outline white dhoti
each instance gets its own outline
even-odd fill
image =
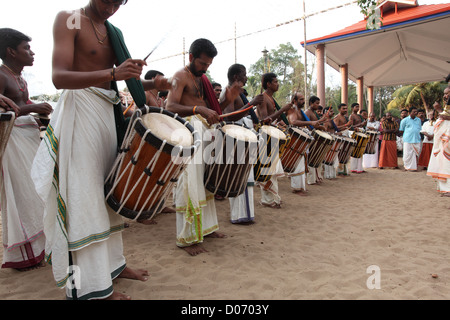
[[[278,192],[278,177],[284,176],[284,171],[280,160],[277,158],[276,163],[275,170],[271,177],[268,181],[264,182],[257,182],[261,190],[261,204],[269,206],[277,205],[281,205],[281,198]]]
[[[450,120],[439,120],[435,125],[433,149],[430,158],[427,174],[435,179],[437,183],[437,191],[441,193],[450,193]]]
[[[253,195],[254,191],[254,177],[253,170],[250,170],[250,174],[248,180],[244,193],[235,198],[229,198],[230,205],[231,217],[231,223],[235,224],[238,223],[245,223],[254,221],[254,199]]]
[[[109,208],[105,200],[104,189],[104,182],[113,164],[117,154],[117,140],[113,104],[118,102],[115,91],[96,88],[78,90],[65,90],[57,104],[45,136],[40,146],[33,164],[32,177],[39,195],[45,203],[44,230],[46,237],[46,257],[48,262],[52,264],[53,273],[59,287],[65,287],[68,299],[106,298],[113,293],[112,281],[125,267],[122,244],[123,219]]]
[[[214,198],[212,193],[205,189],[204,180],[205,165],[203,159],[204,151],[208,143],[203,140],[202,146],[191,160],[182,174],[178,182],[175,194],[177,237],[176,242],[178,247],[185,247],[204,242],[203,241],[204,236],[213,233],[219,229]],[[189,122],[200,135],[203,138],[208,127],[200,120],[199,116],[192,116]]]
[[[375,142],[375,153],[373,154],[364,154],[363,157],[363,162],[362,164],[363,168],[376,168],[378,167],[379,157],[379,149],[378,138]]]
[[[408,143],[404,142],[403,145],[403,156],[404,168],[407,170],[417,170],[418,157],[420,156],[421,147],[421,143]]]
[[[320,164],[318,168],[316,168],[308,166],[307,181],[308,184],[315,184],[321,181],[322,180],[322,176],[323,164]]]
[[[350,165],[350,171],[354,173],[361,173],[364,171],[363,168],[363,157],[359,158],[350,157],[350,161],[349,159]]]
[[[334,179],[336,178],[336,174],[337,168],[334,164],[332,165],[325,165],[324,163],[324,178],[327,179]]]
[[[1,197],[2,235],[4,250],[2,268],[24,268],[34,266],[44,259],[45,240],[43,226],[44,206],[35,189],[31,176],[32,163],[40,142],[40,133],[38,125],[32,116],[22,116],[16,119],[3,155],[2,164],[2,178],[0,182]]]
[[[303,155],[297,166],[295,170],[292,174],[289,174],[291,181],[291,187],[293,191],[306,191],[306,177],[305,158]]]

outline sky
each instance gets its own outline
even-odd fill
[[[264,49],[270,51],[285,43],[290,42],[302,57],[303,63],[304,50],[300,43],[304,40],[304,24],[302,20],[284,24],[303,16],[303,0],[284,0],[280,1],[258,0],[228,0],[223,2],[207,0],[167,0],[163,1],[141,0],[129,0],[127,4],[122,6],[109,21],[121,29],[132,57],[143,59],[154,47],[159,45],[148,59],[142,77],[150,69],[158,70],[170,77],[188,62],[188,56],[181,53],[188,50],[190,45],[196,38],[207,38],[215,44],[219,52],[209,69],[211,77],[224,86],[227,84],[226,74],[229,66],[235,63],[243,64],[248,68],[261,57]],[[30,96],[42,94],[53,94],[57,92],[51,81],[51,64],[53,43],[52,32],[54,18],[59,11],[78,9],[88,4],[89,0],[47,0],[43,1],[29,0],[20,0],[8,1],[2,0],[0,26],[17,29],[31,37],[31,47],[35,54],[35,61],[33,67],[26,67],[23,74],[28,83]],[[313,16],[307,19],[306,28],[307,39],[314,39],[342,29],[364,19],[356,3]],[[304,0],[307,15],[352,2],[354,0]],[[340,86],[340,75],[333,69],[326,67],[326,86]],[[437,0],[419,0],[419,5],[449,2]],[[307,53],[308,64],[313,62],[314,56]],[[124,82],[119,84],[120,90],[126,86]]]

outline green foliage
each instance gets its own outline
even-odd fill
[[[301,57],[289,41],[287,44],[280,44],[278,48],[270,51],[265,57],[263,56],[257,61],[251,65],[249,69],[247,85],[246,89],[250,96],[254,96],[262,92],[261,78],[264,73],[271,72],[276,73],[280,86],[278,92],[273,96],[281,103],[285,103],[289,101],[292,94],[296,91],[304,88],[304,66],[301,62]]]
[[[360,11],[366,18],[366,29],[372,30],[377,29],[378,29],[383,25],[382,22],[382,18],[379,12],[375,9],[377,5],[377,0],[358,0],[356,4],[360,7]]]
[[[387,108],[390,110],[408,108],[412,106],[419,108],[430,108],[437,101],[442,102],[443,97],[442,93],[448,83],[444,82],[431,82],[429,83],[422,83],[411,85],[402,86],[396,90],[393,94],[393,100],[388,104]]]

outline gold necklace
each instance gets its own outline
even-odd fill
[[[188,67],[187,65],[185,68],[190,75],[193,81],[194,85],[197,90],[198,94],[198,97],[203,100],[204,96],[203,98],[203,93],[200,89],[198,85],[196,80],[195,80],[194,76]]]
[[[83,10],[84,14],[88,17],[94,30],[95,35],[97,39],[100,44],[104,44],[104,42],[106,39],[108,35],[108,31],[106,34],[102,34],[95,25],[93,21],[90,17],[91,16],[87,15],[86,10],[84,7]],[[103,36],[103,39],[100,39],[98,35],[99,34],[102,38]]]

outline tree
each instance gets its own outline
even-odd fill
[[[264,73],[271,72],[276,73],[280,84],[280,88],[274,97],[281,102],[289,102],[292,94],[296,91],[304,87],[304,67],[301,61],[301,57],[289,41],[287,44],[280,44],[278,48],[270,51],[267,55],[262,57],[256,62],[250,66],[246,90],[250,96],[254,96],[262,92],[261,78]]]
[[[422,108],[426,110],[432,107],[433,103],[437,101],[442,102],[442,93],[445,88],[448,84],[444,82],[432,82],[428,83],[422,83],[411,85],[403,86],[396,90],[393,94],[394,99],[387,106],[388,110],[395,109],[399,110],[403,108],[408,108],[412,106],[419,108]]]

